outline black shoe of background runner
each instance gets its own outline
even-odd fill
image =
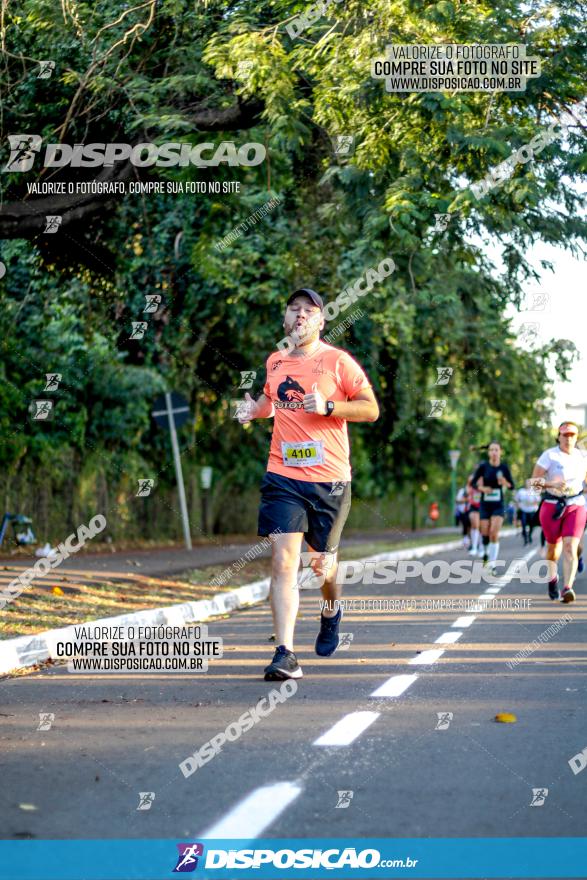
[[[562,592],[560,596],[560,601],[563,603],[568,603],[574,601],[576,597],[574,591],[572,587],[565,587]]]
[[[559,598],[558,581],[559,580],[558,575],[556,577],[548,582],[548,594],[550,599],[554,601]]]
[[[583,555],[578,556],[578,567],[577,569],[578,573],[582,573],[584,569]]]
[[[337,613],[333,618],[326,618],[321,613],[321,623],[320,630],[315,643],[315,652],[320,656],[331,656],[335,651],[339,643],[339,637],[338,630],[342,615],[342,610],[340,607]]]
[[[276,650],[272,662],[264,670],[264,680],[269,681],[276,681],[285,680],[291,678],[300,678],[304,676],[301,668],[298,663],[296,655],[281,645]]]
[[[487,564],[488,560],[488,554],[484,553],[483,556],[483,563],[484,565]]]

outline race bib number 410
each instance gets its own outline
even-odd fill
[[[305,442],[295,443],[281,442],[283,464],[287,466],[304,467],[319,465],[324,463],[324,450],[322,441],[309,441]]]

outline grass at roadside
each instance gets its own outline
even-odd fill
[[[32,635],[45,630],[143,610],[210,598],[214,595],[270,576],[270,558],[261,558],[247,563],[241,568],[224,564],[191,570],[178,576],[163,578],[134,574],[116,574],[109,577],[97,572],[68,570],[65,563],[48,576],[36,578],[32,585],[0,612],[0,640],[23,635]],[[341,548],[340,558],[346,560],[368,556],[392,550],[451,540],[452,536],[442,535],[430,535],[393,543],[386,540],[347,544]],[[0,568],[0,588],[4,587],[19,571],[6,565]],[[226,573],[229,568],[229,573],[223,586],[210,585],[211,580]]]

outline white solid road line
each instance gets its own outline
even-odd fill
[[[408,661],[410,665],[429,665],[434,664],[445,651],[440,649],[436,650],[431,649],[422,652],[415,657]]]
[[[418,678],[418,674],[403,675],[396,675],[392,676],[379,687],[371,693],[371,697],[400,697],[414,681]]]
[[[455,622],[450,625],[454,628],[465,628],[470,626],[475,620],[475,616],[464,616],[458,618]]]
[[[279,782],[257,788],[241,801],[216,823],[205,831],[196,836],[196,838],[221,839],[226,838],[231,839],[238,838],[249,839],[259,836],[287,807],[294,800],[302,793],[302,787],[292,782]]]
[[[358,711],[346,715],[324,734],[314,741],[313,745],[328,746],[342,746],[350,744],[379,717],[380,713],[367,711]]]
[[[438,638],[435,641],[436,644],[449,644],[454,643],[459,640],[462,634],[461,632],[445,632]]]
[[[500,592],[502,588],[501,586],[497,587],[496,586],[488,588],[485,592],[485,594],[496,594]]]

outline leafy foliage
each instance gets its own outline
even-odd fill
[[[349,0],[335,5],[296,39],[289,38],[284,24],[307,9],[306,3],[278,0],[122,2],[56,4],[47,0],[10,0],[4,6],[6,38],[2,73],[2,145],[10,133],[35,130],[49,143],[260,142],[268,148],[263,166],[136,170],[142,180],[240,182],[241,193],[127,196],[96,206],[73,205],[58,235],[5,233],[1,256],[7,267],[1,294],[2,382],[0,393],[1,446],[6,473],[38,473],[69,454],[78,486],[89,479],[87,462],[114,484],[156,471],[163,484],[173,485],[165,436],[155,430],[149,416],[153,396],[168,387],[187,394],[195,417],[181,435],[187,474],[208,463],[217,467],[218,528],[234,528],[222,499],[255,486],[264,468],[270,424],[243,431],[229,416],[242,370],[257,370],[255,392],[261,391],[265,358],[279,340],[285,294],[307,284],[331,297],[385,257],[393,256],[397,270],[359,303],[365,313],[340,340],[369,372],[383,409],[376,425],[352,427],[357,497],[383,497],[404,486],[428,485],[434,493],[447,486],[447,452],[500,436],[515,467],[540,448],[550,405],[547,366],[564,376],[574,354],[569,343],[553,340],[529,351],[518,342],[506,317],[508,307],[519,306],[533,272],[524,255],[537,239],[576,250],[587,233],[577,183],[585,169],[584,119],[530,162],[518,166],[509,181],[478,201],[468,188],[562,112],[585,98],[584,21],[580,2],[569,1],[563,8],[515,0],[429,3],[422,0]],[[520,93],[389,94],[370,74],[370,61],[389,42],[523,42],[542,62],[543,74]],[[32,181],[88,179],[88,173],[72,169],[48,173],[2,174],[3,213],[13,204],[39,212],[25,186]],[[45,372],[63,373],[55,420],[45,425],[31,423],[26,407],[42,390]],[[223,249],[214,245],[275,196],[281,204]],[[332,154],[331,136],[353,134],[357,149],[347,158]],[[506,270],[501,277],[488,260],[483,243],[500,243]],[[454,368],[450,386],[435,386],[438,365]],[[131,321],[149,321],[143,340],[129,340]],[[444,417],[428,418],[432,398],[448,399]],[[144,316],[146,293],[163,297],[157,313]],[[37,78],[39,60],[55,60],[52,78]],[[452,215],[446,232],[433,232],[437,213]],[[463,470],[473,467],[476,452],[463,456]]]

